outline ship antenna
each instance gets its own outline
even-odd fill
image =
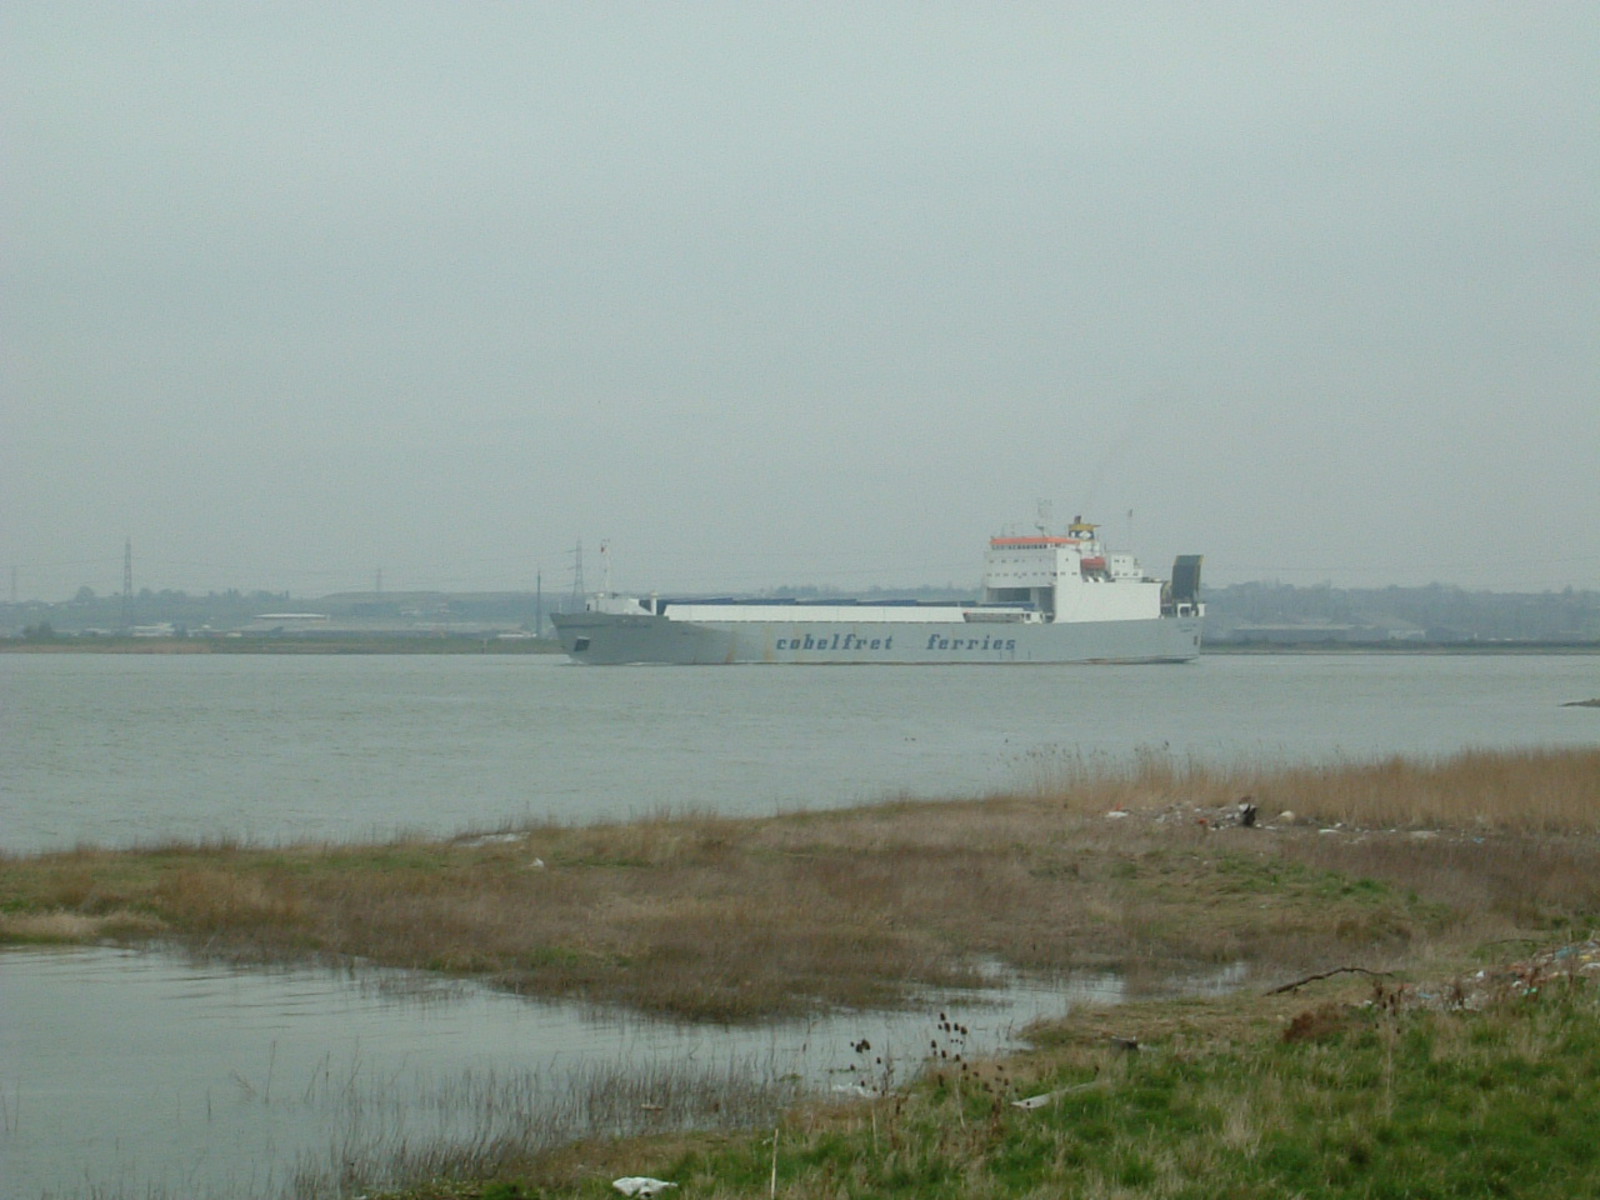
[[[1048,535],[1053,524],[1053,502],[1048,499],[1040,499],[1037,503],[1037,511],[1038,521],[1036,527],[1040,535]]]
[[[581,538],[572,552],[574,560],[574,572],[572,594],[572,601],[575,609],[581,610],[584,601],[585,591],[583,564],[583,544]]]

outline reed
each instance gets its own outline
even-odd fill
[[[760,1062],[740,1060],[714,1067],[651,1063],[625,1069],[590,1066],[572,1070],[554,1082],[533,1071],[467,1071],[421,1085],[382,1080],[358,1088],[350,1081],[340,1084],[336,1122],[324,1151],[301,1155],[286,1193],[300,1200],[334,1200],[419,1180],[468,1180],[510,1175],[560,1148],[646,1137],[657,1139],[683,1131],[741,1130],[774,1123],[801,1098],[794,1081],[777,1077]],[[433,1130],[421,1133],[390,1117],[401,1110],[434,1114]]]
[[[1337,761],[1325,764],[1217,766],[1156,751],[1141,752],[1122,760],[1074,752],[1040,753],[1031,758],[1031,795],[1041,800],[1058,800],[1074,811],[1090,813],[1116,809],[1147,810],[1179,803],[1200,807],[1224,806],[1249,796],[1267,820],[1286,810],[1300,819],[1372,827],[1487,829],[1511,833],[1593,833],[1600,829],[1600,749],[1537,748],[1504,750],[1473,749],[1437,758],[1391,757],[1374,761]]]

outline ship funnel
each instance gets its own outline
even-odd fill
[[[1175,604],[1193,604],[1197,601],[1200,588],[1202,555],[1178,555],[1174,561],[1171,577],[1171,596]]]

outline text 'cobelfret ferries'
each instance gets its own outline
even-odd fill
[[[893,649],[894,636],[879,638],[862,638],[852,633],[836,634],[831,636],[806,634],[802,637],[780,638],[775,640],[775,650],[806,650],[829,651],[843,650],[888,651]],[[1016,650],[1016,639],[987,636],[963,638],[931,634],[925,649],[932,651],[990,650],[1000,652],[1011,652]]]

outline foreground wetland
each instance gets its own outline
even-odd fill
[[[1036,791],[971,801],[912,802],[758,819],[687,816],[575,827],[544,825],[444,840],[408,839],[373,845],[173,845],[136,851],[82,850],[5,859],[0,888],[0,935],[12,941],[161,939],[246,963],[332,959],[482,978],[517,993],[596,1000],[690,1020],[742,1021],[896,1003],[918,988],[982,985],[986,963],[1035,974],[1108,967],[1135,976],[1242,962],[1258,973],[1309,970],[1353,951],[1383,959],[1439,954],[1581,918],[1600,907],[1600,862],[1593,839],[1600,751],[1469,752],[1438,763],[1388,762],[1334,769],[1192,767],[1149,754],[1118,769],[1085,763]],[[1257,814],[1253,827],[1239,820],[1243,801]]]
[[[1206,1193],[1319,1195],[1321,1179],[1351,1179],[1350,1194],[1514,1194],[1445,1149],[1522,1131],[1511,1161],[1538,1195],[1584,1194],[1549,1174],[1573,1122],[1594,1124],[1580,1043],[1473,985],[1479,1015],[1396,1004],[1393,1025],[1373,1024],[1375,985],[1438,998],[1486,968],[1581,944],[1593,930],[1596,711],[1594,661],[1580,656],[1228,655],[1178,669],[587,670],[541,655],[43,655],[0,656],[0,1197],[275,1200],[278,1196],[604,1194],[619,1175],[673,1178],[687,1195],[1171,1195],[1197,1170],[1245,1181]],[[1300,1073],[1315,1053],[1353,1066],[1374,1053],[1402,1122],[1410,1022],[1439,1025],[1429,1056],[1457,1055],[1480,1088],[1456,1096],[1473,1121],[1435,1139],[1369,1108],[1372,1076]],[[1183,1079],[1212,1068],[1237,1109],[1174,1092],[1145,1101],[1116,1081],[1164,1061]],[[937,1054],[1006,1070],[986,1091],[923,1070]],[[1435,1164],[1397,1172],[1393,1137]],[[1013,1110],[1006,1099],[1058,1093],[1065,1105]],[[1342,967],[1349,969],[1268,998],[1264,992]],[[1581,948],[1559,960],[1590,980]],[[1247,794],[1259,821],[1237,820]]]
[[[1317,766],[1213,766],[1151,752],[1113,761],[1058,757],[1027,786],[981,798],[739,818],[708,813],[589,824],[523,823],[469,836],[396,838],[369,845],[204,843],[14,854],[0,861],[0,937],[9,942],[156,944],[241,964],[363,964],[487,982],[492,988],[698,1022],[739,1024],[900,1005],[937,990],[1116,971],[1132,1001],[1115,1008],[1076,1007],[1031,1029],[1029,1049],[1002,1059],[968,1056],[960,1027],[932,1028],[923,1070],[866,1082],[878,1096],[750,1101],[744,1115],[760,1132],[674,1130],[631,1140],[581,1138],[560,1147],[503,1133],[399,1160],[350,1163],[343,1178],[303,1182],[303,1195],[406,1185],[405,1196],[600,1196],[619,1175],[659,1175],[694,1196],[968,1196],[1595,1195],[1600,1056],[1591,938],[1600,919],[1600,750],[1483,750]],[[1174,976],[1231,970],[1237,988],[1222,998],[1164,995]],[[662,1107],[648,1082],[623,1102],[644,1113]]]

